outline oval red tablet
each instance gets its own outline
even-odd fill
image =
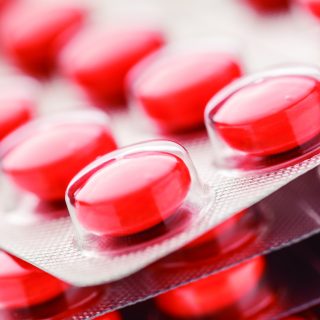
[[[2,139],[16,128],[30,120],[31,120],[33,112],[33,106],[31,102],[25,101],[13,100],[9,101],[8,99],[3,101],[0,97],[0,140]]]
[[[0,94],[0,140],[1,140],[10,133],[25,123],[32,119],[35,109],[35,102],[27,98],[20,97],[22,98],[11,96],[13,97],[3,97],[2,98]]]
[[[168,131],[181,131],[203,126],[203,115],[206,104],[212,96],[225,86],[241,75],[240,67],[237,58],[227,53],[214,51],[174,52],[166,52],[163,50],[162,54],[155,55],[154,58],[142,65],[132,70],[132,76],[128,78],[129,87],[131,87],[132,94],[148,116],[163,130]]]
[[[0,304],[1,308],[21,308],[28,307],[45,302],[54,298],[65,291],[68,287],[68,285],[54,277],[27,263],[0,250]]]
[[[186,285],[170,291],[155,298],[157,306],[165,313],[171,316],[179,318],[185,318],[202,317],[211,315],[237,303],[241,298],[245,298],[247,294],[252,294],[259,284],[262,279],[265,269],[265,261],[263,257],[258,257],[233,268]]]
[[[0,79],[0,140],[1,140],[10,133],[33,118],[36,112],[37,107],[36,96],[37,86],[32,80],[22,77],[16,77],[8,76]]]
[[[290,4],[290,0],[241,0],[243,1],[259,12],[271,12],[288,9],[288,8]]]
[[[172,154],[154,151],[156,152],[141,152],[108,161],[94,170],[85,177],[85,181],[75,182],[82,185],[75,190],[69,185],[69,197],[75,209],[75,215],[82,226],[87,230],[95,233],[113,236],[126,236],[147,230],[173,215],[185,199],[190,188],[191,180],[188,168],[182,159]]]
[[[305,76],[286,75],[282,76],[268,77],[248,84],[229,95],[208,113],[208,120],[219,139],[233,149],[257,156],[267,156],[279,154],[300,147],[318,135],[320,131],[320,89],[319,82],[316,78]]]
[[[64,199],[65,191],[68,184],[75,174],[92,161],[98,157],[116,148],[115,142],[109,130],[105,124],[92,122],[88,121],[78,122],[70,120],[61,121],[61,123],[50,123],[50,120],[42,120],[42,127],[37,122],[21,129],[16,133],[20,136],[21,141],[12,147],[4,156],[2,160],[2,169],[20,188],[34,194],[38,197],[44,200],[57,200]]]
[[[16,1],[3,13],[0,26],[0,41],[5,53],[16,65],[29,74],[42,77],[47,76],[52,72],[55,66],[57,54],[72,35],[79,29],[83,22],[85,14],[85,9],[61,2],[57,4],[39,1]]]
[[[63,73],[70,77],[73,81],[83,89],[87,95],[95,104],[100,105],[112,104],[124,101],[124,79],[129,69],[141,59],[150,53],[162,46],[164,39],[162,32],[148,28],[134,26],[114,27],[110,27],[104,28],[94,28],[88,29],[80,34],[69,44],[60,57],[60,63]]]

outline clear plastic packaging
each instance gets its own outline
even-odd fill
[[[192,223],[173,224],[171,229],[165,228],[169,224],[165,224],[156,232],[144,232],[133,236],[119,237],[101,236],[95,231],[87,232],[76,218],[76,214],[71,205],[72,223],[64,207],[46,206],[39,207],[21,200],[10,209],[1,213],[0,236],[0,245],[8,251],[14,253],[59,278],[78,286],[95,285],[120,279],[134,273],[155,261],[185,246],[193,240],[206,233],[244,208],[248,207],[269,195],[296,178],[320,164],[320,157],[316,156],[288,168],[251,177],[242,177],[226,176],[221,172],[213,170],[210,160],[210,146],[205,141],[189,144],[190,154],[201,182],[197,183],[198,175],[194,173],[189,157],[184,158],[194,180],[187,198],[182,207],[191,203],[196,204],[193,209],[196,214],[190,215]],[[227,260],[219,261],[221,252],[213,252],[213,260],[217,262],[208,270],[198,265],[193,276],[195,277],[229,267],[253,256],[285,246],[300,238],[314,233],[319,228],[305,215],[299,215],[289,220],[280,206],[276,221],[265,226],[258,221],[258,228],[262,228],[258,237],[252,236],[257,241],[247,241],[249,250],[233,250],[231,255],[223,255]],[[162,268],[169,274],[159,284],[150,286],[150,291],[143,291],[142,297],[138,298],[135,294],[129,299],[131,302],[152,294],[157,291],[165,289],[169,280],[173,285],[181,285],[180,279],[169,278],[174,272],[168,272],[168,268]],[[167,152],[184,149],[171,142],[152,141],[146,144],[151,151],[166,151],[165,145],[170,146]],[[299,228],[294,228],[294,233],[284,233],[277,227],[283,223],[294,226],[300,220]],[[139,150],[139,144],[135,146],[116,151],[115,155],[130,151]],[[117,292],[111,305],[123,301],[121,294]],[[286,193],[276,192],[273,197],[286,197]],[[303,175],[301,182],[303,186],[310,185]],[[178,256],[173,258],[174,266],[182,258]],[[187,265],[185,279],[191,279]],[[104,166],[104,157],[94,164],[100,163]],[[240,240],[245,239],[240,232]],[[296,197],[297,202],[302,198]],[[89,165],[89,172],[93,169]]]
[[[1,194],[1,200],[14,202],[10,210],[2,210],[0,214],[0,246],[56,276],[76,285],[87,286],[108,282],[99,301],[95,305],[73,314],[73,319],[83,319],[98,318],[103,314],[113,310],[151,297],[179,286],[230,268],[255,256],[265,254],[287,246],[319,232],[318,203],[318,189],[319,181],[316,166],[320,165],[320,158],[316,142],[306,149],[303,136],[301,152],[290,152],[289,160],[281,155],[266,165],[250,165],[250,170],[265,168],[268,172],[258,172],[254,175],[238,176],[230,176],[216,169],[212,164],[214,156],[206,138],[193,135],[179,139],[188,150],[196,171],[200,181],[199,187],[205,186],[208,202],[204,201],[202,206],[196,197],[195,202],[201,212],[192,216],[192,224],[176,233],[177,229],[167,238],[168,226],[166,219],[162,225],[164,230],[155,237],[153,232],[146,230],[142,237],[134,233],[129,235],[111,236],[112,240],[121,238],[120,246],[109,246],[110,234],[105,237],[105,229],[101,232],[95,228],[87,231],[78,218],[70,200],[69,208],[74,220],[71,221],[66,208],[59,195],[59,203],[48,201],[50,197],[32,197],[32,203],[24,200],[31,199],[25,192],[19,192],[17,198],[6,199],[5,194]],[[290,283],[302,274],[303,284],[307,284],[310,291],[306,290],[305,300],[294,300],[293,296],[283,294],[279,296],[286,305],[287,310],[313,303],[319,286],[317,279],[308,267],[299,269],[291,274],[287,274],[296,260],[289,260],[280,276],[286,276]],[[281,61],[282,57],[264,47],[259,48],[259,42],[254,41],[262,35],[258,32],[255,37],[239,37],[252,53],[246,51],[246,58],[252,70]],[[122,143],[126,144],[155,137],[152,133],[140,132],[140,121],[134,124],[127,111],[111,114],[121,136]],[[311,110],[314,115],[308,123],[318,123],[317,108]],[[240,36],[243,24],[237,21]],[[212,243],[218,243],[210,253],[210,249]],[[65,141],[63,141],[57,150],[64,148]],[[218,21],[211,17],[204,22]],[[227,0],[220,3],[227,7]],[[312,75],[317,79],[318,70]],[[268,320],[274,316],[275,312],[270,314]],[[298,47],[295,51],[298,56],[300,52]],[[231,25],[233,19],[228,19]],[[238,33],[233,34],[238,38]]]
[[[318,221],[317,209],[319,205],[318,193],[319,187],[317,168],[295,180],[277,192],[264,199],[247,210],[247,215],[241,217],[241,213],[237,218],[246,225],[249,221],[254,229],[251,239],[246,239],[243,235],[239,238],[238,230],[231,228],[232,232],[229,236],[237,241],[241,239],[246,240],[241,246],[234,248],[229,247],[230,251],[223,252],[215,247],[213,239],[207,242],[203,242],[186,250],[186,246],[138,272],[121,280],[109,284],[108,287],[112,294],[105,297],[101,303],[106,311],[115,308],[119,308],[151,297],[208,276],[219,275],[221,271],[228,270],[242,262],[247,261],[257,256],[266,255],[269,261],[269,253],[291,245],[295,243],[320,232]],[[282,297],[283,289],[278,292],[281,297],[281,307],[272,304],[272,313],[276,314],[286,310],[286,298]],[[225,229],[218,226],[215,231],[217,239],[225,238]],[[232,225],[234,217],[222,225]],[[277,273],[277,261],[273,267]],[[276,301],[280,298],[276,290]],[[266,290],[269,296],[270,298],[270,290]],[[310,215],[310,211],[316,213]],[[288,252],[285,248],[282,252]],[[280,250],[279,255],[283,255]],[[265,297],[263,292],[261,297]],[[293,301],[291,305],[297,302]]]
[[[205,113],[206,126],[212,142],[214,163],[219,167],[225,169],[237,169],[242,171],[271,170],[293,164],[310,157],[319,152],[319,144],[320,112],[318,107],[320,98],[320,70],[315,67],[285,67],[244,77],[224,89],[208,103]]]
[[[181,146],[173,142],[160,140],[137,144],[111,152],[101,157],[78,173],[69,184],[66,193],[66,201],[77,235],[77,239],[81,249],[100,252],[106,251],[115,254],[132,251],[161,242],[188,230],[203,213],[207,205],[213,202],[213,194],[209,196],[205,186],[201,184],[196,171],[186,150]]]

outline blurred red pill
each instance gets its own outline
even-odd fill
[[[203,51],[191,51],[166,52],[163,50],[160,54],[156,54],[142,63],[132,70],[128,77],[128,84],[136,101],[150,118],[163,130],[173,132],[186,130],[203,126],[204,122],[204,111],[206,104],[212,96],[225,86],[241,75],[241,70],[238,59],[229,53],[209,50]]]
[[[101,320],[121,320],[121,317],[119,312],[115,311],[116,312],[113,312],[106,314],[102,316],[97,317],[94,319]]]
[[[172,154],[161,152],[140,152],[111,160],[95,169],[85,177],[85,181],[76,182],[76,186],[80,185],[76,191],[70,185],[68,195],[75,208],[75,212],[79,221],[88,231],[113,236],[126,236],[147,230],[174,214],[177,209],[182,203],[187,195],[190,187],[191,179],[188,168],[182,159]]]
[[[104,123],[87,120],[80,121],[67,120],[51,123],[50,119],[30,124],[22,128],[12,136],[10,135],[5,143],[9,149],[4,155],[2,161],[2,170],[22,189],[32,193],[43,200],[51,201],[64,199],[66,187],[75,174],[92,161],[98,157],[115,149],[116,145],[114,140],[109,130]],[[10,140],[14,142],[15,138],[21,141],[10,146]]]
[[[49,300],[54,298],[65,291],[68,287],[68,285],[54,277],[27,263],[0,250],[0,308],[23,308],[46,302]]]
[[[301,146],[317,136],[320,131],[320,87],[318,79],[306,76],[289,76],[282,76],[268,77],[248,84],[229,95],[209,112],[209,121],[219,138],[230,147],[253,155],[266,156],[282,153]]]
[[[320,1],[318,0],[297,0],[297,1],[302,7],[306,9],[310,12],[316,17],[320,19]]]
[[[31,75],[39,77],[46,77],[51,74],[55,67],[57,55],[60,50],[71,37],[80,27],[83,23],[85,15],[84,9],[78,6],[61,2],[57,3],[44,1],[36,1],[16,1],[3,13],[0,25],[0,42],[6,55],[20,68],[25,72]]]
[[[290,4],[291,0],[241,0],[243,1],[249,5],[254,9],[259,12],[265,13],[288,9],[288,8]]]
[[[157,306],[166,314],[179,318],[189,318],[203,317],[213,315],[217,312],[236,304],[243,298],[245,299],[246,295],[254,294],[256,288],[257,289],[264,274],[265,268],[265,261],[263,257],[258,257],[233,268],[197,281],[170,291],[155,298]]]
[[[36,102],[34,98],[28,92],[24,92],[14,87],[15,83],[12,83],[13,87],[9,87],[0,85],[0,140],[1,140],[10,133],[33,118],[36,108]],[[23,84],[18,82],[17,85],[21,85]]]
[[[157,30],[144,27],[129,26],[110,26],[105,29],[92,28],[82,32],[71,42],[63,52],[61,56],[60,62],[63,73],[68,76],[84,91],[94,104],[101,106],[116,104],[125,101],[124,80],[129,69],[145,56],[162,46],[165,40],[163,34]]]

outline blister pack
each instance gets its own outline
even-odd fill
[[[30,202],[23,195],[17,206],[2,212],[0,243],[3,248],[21,257],[61,279],[77,285],[94,285],[115,280],[133,273],[160,258],[176,250],[211,229],[237,212],[248,207],[297,177],[319,164],[319,156],[315,156],[289,167],[265,173],[246,176],[229,176],[214,170],[211,164],[211,148],[196,143],[194,148],[189,147],[191,158],[194,151],[194,168],[186,151],[176,143],[164,141],[154,141],[138,144],[118,150],[99,159],[81,171],[68,186],[67,197],[68,208],[72,218],[64,217],[54,219],[55,214],[46,213],[47,219],[24,219],[28,223],[20,223],[18,217],[24,215],[41,215],[42,208],[37,199],[61,199],[60,185],[64,188],[63,178],[68,179],[66,172],[70,173],[77,163],[81,165],[81,157],[89,163],[91,149],[81,149],[81,144],[94,146],[90,137],[99,137],[104,147],[108,147],[104,140],[110,141],[110,137],[103,138],[103,133],[92,133],[90,125],[86,134],[85,125],[91,119],[86,115],[84,127],[62,129],[58,131],[45,120],[40,121],[45,123],[43,133],[36,123],[31,123],[17,131],[3,142],[3,150],[2,167],[7,176],[20,187],[36,195],[36,200],[28,209],[26,203]],[[68,140],[61,149],[62,155],[51,151],[53,147],[61,144],[67,135]],[[197,174],[197,157],[202,159],[206,158],[210,165],[199,164],[200,169]],[[93,157],[106,151],[95,147]],[[154,216],[147,219],[143,217],[150,211],[154,212]],[[34,157],[36,149],[43,151]],[[62,128],[67,120],[60,120]],[[104,191],[110,188],[110,195]],[[57,210],[61,213],[62,208],[58,206]],[[110,149],[115,148],[111,141]]]
[[[247,319],[274,304],[275,294],[266,275],[265,256],[287,247],[320,232],[318,203],[320,152],[320,68],[308,64],[315,60],[317,45],[312,41],[314,34],[300,40],[310,46],[306,54],[295,60],[303,50],[303,44],[296,53],[284,52],[276,31],[268,29],[275,41],[263,44],[259,32],[250,32],[250,22],[238,28],[231,22],[227,28],[221,15],[211,25],[218,35],[223,27],[226,42],[211,38],[204,42],[190,41],[186,44],[166,44],[166,37],[160,29],[144,24],[93,25],[83,22],[88,13],[74,9],[61,9],[66,20],[60,20],[59,11],[52,11],[52,21],[38,20],[42,28],[27,28],[37,42],[24,37],[23,28],[13,27],[20,20],[12,17],[24,15],[17,2],[0,24],[0,37],[16,67],[33,76],[48,76],[59,71],[59,77],[46,84],[42,83],[42,97],[17,103],[22,109],[22,120],[12,124],[5,117],[2,123],[10,125],[0,138],[1,183],[0,204],[0,247],[9,253],[2,258],[9,266],[30,263],[23,270],[15,269],[19,275],[34,267],[37,271],[29,280],[48,282],[47,296],[39,297],[40,286],[30,290],[30,303],[34,308],[29,315],[25,308],[26,298],[3,300],[4,307],[9,308],[8,319],[41,319],[46,316],[53,319],[98,319],[108,312],[163,294],[158,300],[161,312],[170,318],[206,317],[213,312],[222,319],[233,317],[235,311],[228,308],[240,299]],[[171,303],[184,287],[212,279],[211,286],[224,288],[225,294],[215,303],[199,299],[201,307],[198,311],[180,300],[178,309]],[[308,303],[299,301],[290,304],[281,298],[282,309],[272,309],[263,319],[285,315],[286,311]],[[224,4],[214,4],[229,16],[242,10],[227,0]],[[48,55],[41,56],[44,66],[36,63],[38,49],[48,46]],[[293,24],[288,17],[274,17],[275,21],[287,28]],[[44,114],[34,120],[32,111],[39,103]],[[56,304],[44,311],[43,304],[57,298]],[[16,297],[20,281],[9,286]],[[234,278],[241,279],[239,287],[228,283]],[[235,51],[225,43],[242,43]],[[10,38],[6,33],[14,29],[19,36]],[[177,19],[175,31],[186,24]],[[256,24],[262,33],[265,20]],[[238,23],[246,21],[246,13],[242,15]],[[13,109],[12,114],[19,116],[20,109]],[[119,104],[126,103],[130,108],[120,108]],[[65,311],[58,316],[53,309]],[[24,48],[21,56],[16,48]],[[212,21],[211,14],[203,20]],[[67,33],[62,37],[61,28]]]

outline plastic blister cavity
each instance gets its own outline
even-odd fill
[[[214,162],[219,168],[247,171],[274,169],[295,163],[311,156],[319,152],[320,114],[319,104],[320,98],[320,69],[309,67],[286,67],[248,76],[237,81],[224,89],[209,102],[206,108],[205,115],[206,126],[212,142]]]
[[[156,140],[126,147],[107,154],[101,157],[78,173],[69,184],[66,194],[66,200],[71,217],[76,230],[78,243],[83,250],[117,252],[133,250],[162,241],[189,229],[196,219],[194,217],[199,216],[208,203],[213,201],[213,194],[208,198],[208,190],[202,185],[192,162],[186,150],[181,146],[173,142],[161,140]]]

